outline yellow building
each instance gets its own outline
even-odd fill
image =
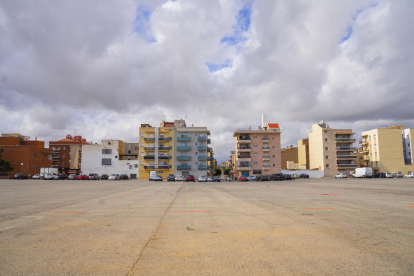
[[[331,129],[327,123],[322,121],[318,124],[312,125],[312,131],[309,135],[309,165],[310,169],[315,169],[324,170],[325,176],[333,176],[339,173],[348,173],[358,167],[356,163],[357,156],[353,152],[357,149],[352,145],[357,141],[353,137],[354,134],[351,129]]]
[[[405,175],[409,172],[413,172],[414,170],[412,152],[412,137],[413,129],[405,129],[401,126],[395,126],[388,128],[379,128],[363,132],[361,142],[364,162],[364,166],[368,167],[372,167],[373,171],[378,172],[386,172],[395,173],[399,172]]]
[[[148,124],[142,124],[139,131],[140,136],[139,141],[140,146],[139,149],[139,179],[149,179],[150,171],[155,171],[165,179],[166,179],[169,174],[174,174],[174,148],[175,134],[174,123],[163,122],[160,125],[160,127],[153,127]]]
[[[289,147],[291,148],[287,148],[281,149],[281,158],[282,170],[286,170],[291,169],[299,169],[299,167],[297,168],[295,167],[298,166],[298,147]],[[293,162],[294,165],[297,165],[294,167],[288,167],[288,162]]]
[[[298,164],[300,169],[309,169],[309,140],[307,139],[302,139],[298,141]]]

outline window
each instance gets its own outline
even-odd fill
[[[164,138],[164,134],[160,134],[160,138]]]
[[[133,166],[131,165],[129,165],[129,169],[133,169]]]
[[[131,152],[132,151],[128,150],[128,154],[131,154]]]
[[[35,164],[32,168],[33,171],[36,171],[36,167]]]
[[[111,165],[111,159],[109,158],[102,158],[102,165]]]
[[[154,138],[154,134],[149,134],[149,138]]]
[[[111,145],[111,142],[108,142],[108,145]]]
[[[327,133],[327,130],[325,130],[324,133]]]
[[[135,150],[138,150],[138,147],[135,147]]]
[[[258,153],[254,153],[253,155],[257,157],[258,155]]]
[[[37,155],[37,153],[33,153],[33,156],[36,157]]]
[[[271,147],[274,149],[275,147],[276,146]]]
[[[143,143],[141,143],[141,147],[145,147],[145,144]]]
[[[254,144],[254,147],[258,147],[258,145],[256,144]]]
[[[65,162],[62,162],[62,166],[65,166]]]
[[[253,135],[253,138],[257,138],[257,135]]]
[[[141,138],[144,138],[146,136],[143,134],[141,134]]]
[[[144,166],[144,162],[141,162],[141,166]]]
[[[325,156],[325,159],[328,159],[328,156]]]
[[[275,167],[275,164],[273,164],[273,167]]]
[[[63,150],[67,149],[65,148],[67,147],[63,147]]]
[[[328,140],[328,138],[325,138],[325,142],[329,141]]]
[[[46,154],[44,152],[43,157],[44,158],[46,158]]]
[[[326,168],[329,168],[329,164],[326,164]]]
[[[262,170],[253,170],[253,174],[262,174]]]
[[[272,137],[272,140],[274,140],[274,137]]]
[[[62,158],[65,158],[65,156],[64,154]]]
[[[48,156],[48,160],[51,160],[52,159],[52,155],[50,153]]]
[[[144,156],[146,154],[143,152],[141,152],[141,156]]]
[[[138,164],[135,164],[134,167],[137,168],[138,168]],[[142,164],[144,163],[143,161]]]
[[[112,154],[112,149],[102,149],[102,154]]]
[[[257,164],[258,166],[258,162],[254,162],[255,167]]]
[[[328,147],[325,147],[325,150],[328,150]]]
[[[273,158],[275,158],[275,155],[273,155]]]

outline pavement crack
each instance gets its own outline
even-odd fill
[[[167,207],[164,213],[160,219],[157,226],[152,234],[145,244],[137,258],[132,267],[128,272],[126,275],[126,276],[130,276],[134,274],[136,268],[143,254],[143,253],[151,241],[155,239],[158,232],[161,226],[163,220],[177,196],[182,188],[184,183],[183,184],[182,182],[180,187],[175,194],[174,198],[171,201]]]

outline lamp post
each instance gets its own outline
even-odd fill
[[[24,164],[22,162],[21,164],[21,175],[22,173],[22,169]]]

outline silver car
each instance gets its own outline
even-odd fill
[[[113,174],[109,176],[108,180],[114,180],[115,181],[116,180],[120,180],[120,178],[119,174]]]

